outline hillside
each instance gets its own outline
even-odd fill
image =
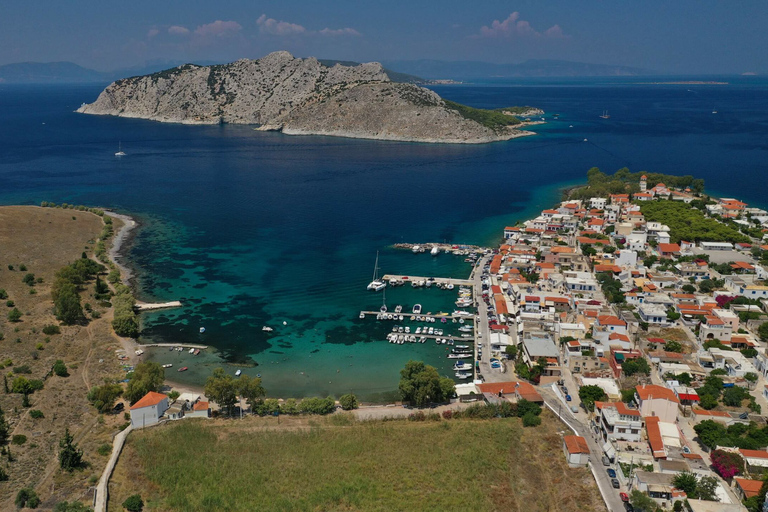
[[[85,498],[91,479],[100,474],[108,458],[98,453],[98,446],[111,442],[111,436],[125,420],[121,414],[99,415],[86,398],[88,390],[108,377],[123,377],[114,350],[120,346],[111,329],[112,309],[94,299],[92,282],[82,287],[82,301],[93,305],[88,324],[63,326],[54,318],[51,289],[57,271],[81,257],[83,251],[92,256],[94,244],[103,227],[102,219],[91,212],[27,206],[1,206],[0,213],[0,289],[4,290],[0,320],[0,344],[2,351],[0,373],[11,389],[17,378],[41,381],[44,387],[28,395],[29,404],[25,406],[23,394],[11,392],[0,393],[0,405],[15,437],[24,442],[9,444],[13,460],[3,456],[0,466],[8,475],[8,481],[0,482],[0,510],[14,510],[13,501],[15,494],[23,487],[35,488],[42,501],[41,508],[49,511],[57,501]],[[82,450],[89,467],[69,473],[61,471],[58,462],[59,442],[67,427]],[[54,362],[60,359],[66,364],[68,377],[51,373]],[[23,314],[19,321],[13,322],[7,317],[15,307]],[[33,286],[22,281],[27,274],[34,274],[35,280]],[[43,333],[46,326],[57,326],[60,332]],[[13,308],[7,305],[6,300],[13,301]]]
[[[510,139],[532,133],[517,129],[520,121],[510,114],[508,124],[477,122],[478,116],[468,116],[446,104],[436,93],[413,84],[393,82],[379,63],[368,63],[350,67],[336,64],[329,68],[314,58],[298,59],[286,52],[275,52],[257,60],[240,60],[230,64],[211,66],[186,65],[153,74],[119,80],[108,86],[95,101],[78,109],[81,113],[140,118],[164,122],[195,124],[216,124],[225,123],[258,125],[260,130],[282,131],[287,134],[317,134],[361,138],[425,142],[482,143]]]
[[[377,511],[408,510],[536,512],[540,511],[581,512],[606,510],[589,469],[569,469],[562,452],[561,424],[547,411],[540,427],[523,428],[519,419],[411,421],[356,421],[346,414],[335,414],[328,418],[282,417],[279,426],[276,417],[250,417],[244,420],[186,420],[131,433],[110,484],[110,511],[129,495],[139,492],[147,505],[144,511],[213,510],[225,512],[287,510],[344,510]]]

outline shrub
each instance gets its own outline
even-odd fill
[[[719,475],[725,479],[729,479],[738,474],[744,473],[744,460],[738,453],[728,452],[721,450],[713,450],[711,454],[712,467]]]
[[[22,282],[30,287],[35,285],[35,280],[36,282],[35,275],[32,273],[28,273],[22,278]]]
[[[541,418],[531,412],[529,412],[522,416],[523,427],[532,427],[537,426],[541,424]]]
[[[43,327],[42,332],[47,335],[51,335],[60,334],[61,331],[59,325],[50,324]]]
[[[449,410],[444,410],[442,413],[442,417],[445,419],[449,420],[453,418],[453,410],[447,409]]]
[[[27,270],[27,268],[25,264],[21,264],[19,267],[19,270],[23,272],[26,272]]]
[[[142,499],[141,499],[140,495],[136,494],[131,496],[130,496],[123,502],[122,506],[130,512],[142,512],[144,504]]]
[[[80,468],[83,464],[82,457],[83,453],[74,442],[74,439],[67,428],[65,431],[65,436],[60,442],[59,460],[61,469],[71,472],[73,469]]]
[[[57,503],[52,512],[92,512],[92,509],[81,502],[77,501],[67,502],[66,500],[61,502]]]
[[[4,300],[8,298],[8,297],[7,293],[5,289],[0,289],[0,299]]]
[[[22,488],[17,494],[15,500],[15,505],[19,508],[23,508],[25,507],[34,509],[40,504],[40,500],[38,496],[35,491],[31,488]]]
[[[29,412],[30,416],[34,419],[39,419],[44,418],[44,415],[42,411],[38,410],[30,410]]]
[[[104,443],[97,448],[97,452],[99,455],[106,456],[110,455],[112,451],[112,447],[109,443]]]
[[[13,373],[16,374],[30,374],[31,372],[31,368],[27,365],[21,365],[13,368]]]
[[[353,394],[345,394],[340,397],[339,402],[343,410],[352,410],[358,408],[358,404],[356,396]]]
[[[57,376],[64,377],[68,377],[69,375],[68,370],[64,362],[59,359],[54,363],[53,367],[53,371]]]
[[[18,310],[19,309],[14,307],[8,314],[7,317],[9,321],[15,323],[20,321],[22,316],[22,313]]]
[[[26,443],[27,439],[26,435],[20,434],[15,434],[17,435],[13,435],[11,442],[16,445],[22,445]]]
[[[426,414],[422,411],[420,410],[415,412],[408,415],[407,420],[410,421],[425,421],[426,419]]]

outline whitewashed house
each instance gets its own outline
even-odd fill
[[[149,392],[141,399],[130,408],[131,424],[134,429],[148,426],[156,424],[169,407],[169,401],[167,396],[163,394],[155,392]]]

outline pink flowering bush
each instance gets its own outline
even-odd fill
[[[740,454],[721,450],[713,450],[710,456],[713,468],[719,475],[725,479],[729,479],[738,474],[742,473],[744,469],[744,461]]]

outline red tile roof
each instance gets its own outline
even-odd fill
[[[662,437],[659,425],[659,418],[654,416],[649,416],[644,418],[646,422],[646,429],[651,450],[654,458],[666,458],[666,451],[665,451]]]
[[[195,411],[207,411],[209,408],[209,402],[205,401],[198,401],[198,402],[194,404],[193,409]]]
[[[759,495],[761,488],[763,483],[762,480],[754,480],[735,477],[734,480],[737,486],[741,488],[744,494],[745,498],[750,498]]]
[[[586,439],[580,436],[572,435],[565,435],[563,438],[567,449],[570,454],[589,454],[590,452]]]
[[[626,326],[626,322],[622,320],[615,316],[608,315],[598,316],[598,320],[601,326],[602,325]]]
[[[757,450],[739,449],[739,451],[743,457],[748,458],[757,458],[768,459],[768,452],[763,450]]]
[[[663,399],[677,403],[679,403],[679,400],[672,390],[662,386],[656,385],[639,385],[635,388],[640,400],[657,399]]]
[[[658,246],[659,250],[664,253],[670,253],[679,252],[681,247],[677,244],[667,243],[659,243]]]
[[[167,399],[167,395],[151,391],[143,397],[130,408],[132,410],[150,406],[154,406],[160,403],[163,399]]]

